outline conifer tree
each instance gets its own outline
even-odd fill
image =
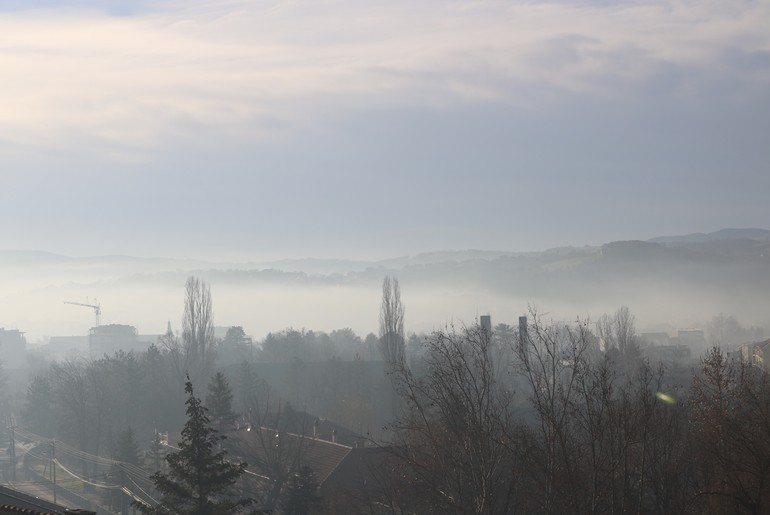
[[[206,397],[206,407],[211,418],[220,433],[228,429],[233,425],[237,417],[232,408],[233,394],[229,383],[225,375],[220,371],[213,376],[208,386],[208,393]]]
[[[284,515],[306,515],[315,513],[321,509],[321,500],[318,490],[318,485],[313,472],[308,466],[303,466],[288,480],[287,490],[281,503],[281,510]]]
[[[143,513],[172,513],[178,515],[212,515],[246,513],[245,509],[252,503],[252,499],[234,499],[229,496],[230,489],[243,473],[246,467],[246,463],[230,463],[226,458],[227,453],[219,446],[225,437],[220,435],[216,429],[212,427],[207,412],[200,399],[194,396],[192,384],[188,375],[185,390],[188,395],[186,412],[188,419],[183,429],[179,452],[169,454],[166,458],[169,469],[168,473],[157,472],[151,477],[161,495],[161,501],[157,507],[138,506]]]
[[[161,470],[161,460],[163,456],[163,442],[161,433],[156,431],[153,437],[152,443],[149,450],[149,457],[151,461],[153,469],[157,472]]]
[[[135,439],[134,433],[130,425],[128,428],[120,434],[116,446],[114,459],[134,465],[139,465],[140,459],[140,454],[138,446]]]

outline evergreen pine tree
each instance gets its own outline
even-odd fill
[[[318,512],[321,507],[321,499],[318,492],[318,485],[313,472],[308,466],[303,466],[288,480],[287,489],[281,503],[281,512],[285,515],[306,515]]]
[[[226,458],[227,452],[220,449],[220,443],[226,438],[211,426],[207,411],[199,399],[194,396],[192,384],[188,375],[185,388],[188,398],[186,402],[188,419],[182,432],[182,440],[179,445],[180,450],[165,457],[169,468],[168,473],[157,472],[151,477],[161,495],[160,504],[156,507],[138,506],[143,513],[173,513],[177,515],[212,515],[237,514],[252,503],[252,499],[243,499],[235,500],[227,496],[230,488],[244,472],[246,463],[229,463]]]
[[[117,442],[114,456],[116,460],[128,463],[134,465],[139,465],[140,459],[140,454],[138,446],[135,439],[134,433],[130,425],[126,430],[121,433]]]
[[[161,461],[163,457],[163,442],[161,433],[156,430],[149,451],[149,457],[151,461],[151,465],[154,471],[158,473],[161,469]]]
[[[208,386],[208,393],[206,397],[206,407],[211,418],[219,432],[223,432],[230,428],[235,423],[237,416],[233,411],[232,407],[233,395],[229,382],[224,374],[220,371],[213,376]]]

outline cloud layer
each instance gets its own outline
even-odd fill
[[[0,13],[0,153],[46,152],[139,160],[174,142],[194,141],[205,135],[230,141],[277,138],[350,114],[373,109],[427,107],[444,111],[470,105],[502,105],[524,110],[555,110],[574,95],[622,104],[644,95],[660,95],[670,101],[697,103],[701,101],[750,102],[766,97],[770,86],[770,4],[760,1],[727,2],[676,0],[619,3],[463,1],[394,2],[289,0],[252,2],[222,1],[161,2],[126,14],[113,4],[106,12],[95,4],[18,10]]]

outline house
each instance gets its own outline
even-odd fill
[[[344,444],[336,441],[336,429],[332,429],[331,440],[303,434],[287,432],[264,427],[256,428],[244,427],[228,436],[234,447],[233,451],[241,459],[249,463],[249,473],[256,481],[266,498],[270,496],[269,489],[282,482],[276,476],[287,470],[298,470],[305,465],[312,471],[324,504],[334,513],[358,513],[374,503],[382,503],[389,493],[388,482],[390,478],[387,472],[393,468],[389,464],[396,459],[387,449],[376,446],[366,446],[361,443]]]
[[[770,372],[770,339],[762,341],[742,344],[739,348],[741,361],[746,364],[758,367],[766,371]]]
[[[91,357],[97,359],[107,355],[112,356],[116,351],[132,352],[145,352],[150,346],[158,341],[158,335],[139,335],[135,327],[130,325],[114,324],[96,326],[90,329],[88,337],[88,346]]]
[[[644,349],[645,353],[650,359],[652,362],[673,363],[683,363],[691,360],[691,350],[689,346],[685,345],[654,345]]]
[[[0,328],[0,360],[5,368],[10,369],[19,369],[26,367],[27,354],[27,343],[23,332],[15,329],[8,329]]]

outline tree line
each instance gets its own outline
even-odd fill
[[[397,279],[385,278],[379,335],[361,339],[348,329],[327,333],[289,330],[269,335],[258,347],[238,328],[232,328],[222,344],[213,339],[212,303],[207,285],[192,278],[187,284],[182,334],[169,333],[145,353],[118,353],[98,359],[57,361],[30,379],[21,423],[42,436],[54,437],[96,455],[111,455],[122,461],[142,461],[149,471],[160,471],[156,429],[176,432],[190,421],[190,409],[205,407],[213,427],[222,435],[239,422],[276,428],[282,412],[311,409],[317,416],[330,416],[359,432],[390,456],[387,467],[366,471],[379,487],[373,492],[349,492],[348,512],[427,513],[643,514],[692,513],[763,513],[770,510],[770,378],[763,370],[732,359],[717,345],[696,366],[688,368],[649,362],[642,351],[631,312],[625,307],[591,325],[586,319],[564,324],[547,321],[535,310],[516,328],[501,324],[493,329],[476,324],[458,328],[450,326],[423,337],[404,335],[404,312]],[[271,456],[274,439],[257,431],[263,461],[252,465],[272,481],[255,496],[279,514],[292,495],[316,488],[299,449],[289,455]],[[377,378],[363,360],[381,356],[382,391],[372,391]],[[264,377],[274,368],[288,385],[278,395]],[[193,399],[192,390],[209,392],[200,406]],[[324,367],[313,369],[307,363],[325,357]],[[325,512],[323,503],[313,501],[313,512]],[[148,448],[143,460],[137,457],[137,447]],[[334,352],[349,348],[344,362]],[[259,362],[267,365],[263,374],[257,373]],[[384,427],[371,427],[385,418]]]
[[[392,424],[388,447],[400,464],[383,481],[383,494],[393,512],[429,513],[642,514],[757,514],[770,512],[770,376],[762,369],[731,358],[718,346],[708,352],[697,367],[685,369],[651,363],[643,357],[633,336],[633,316],[625,308],[606,318],[595,333],[584,320],[569,324],[545,323],[537,313],[530,313],[529,323],[505,338],[477,325],[460,329],[449,327],[427,338],[423,358],[413,363],[398,363],[393,373],[401,410]]]

